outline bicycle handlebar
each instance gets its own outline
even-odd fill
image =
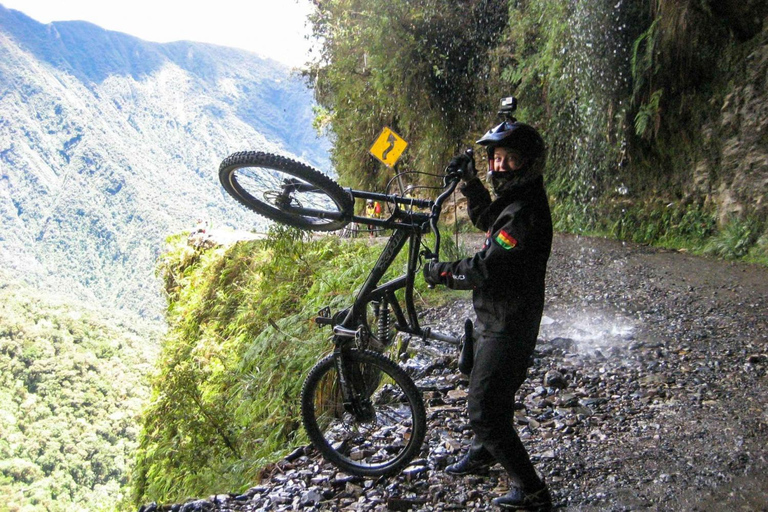
[[[453,193],[462,177],[462,169],[449,166],[445,168],[443,178],[443,190],[435,200],[419,199],[399,195],[349,189],[345,189],[354,199],[376,200],[397,205],[403,205],[420,208],[430,209],[429,215],[423,214],[411,217],[411,223],[420,217],[428,219],[429,229],[435,236],[434,252],[423,254],[428,259],[438,260],[441,238],[437,225],[445,200]],[[353,216],[352,221],[362,222],[372,225],[376,225],[384,227],[409,227],[409,225],[393,222],[392,217],[386,220],[368,217]],[[466,154],[473,158],[473,149],[467,149]],[[423,226],[423,220],[418,220],[418,224]]]
[[[426,257],[438,262],[441,237],[440,233],[437,227],[437,223],[442,210],[442,206],[444,202],[454,191],[462,177],[462,173],[461,169],[452,169],[449,165],[445,170],[444,184],[445,188],[435,201],[431,211],[430,220],[430,228],[435,237],[435,248],[433,253]],[[465,154],[474,159],[474,151],[470,148],[465,151]]]
[[[439,260],[439,253],[441,237],[437,224],[442,210],[442,206],[444,202],[454,191],[460,180],[458,173],[446,174],[445,177],[446,188],[444,190],[435,201],[431,211],[429,222],[430,228],[435,237],[435,245],[434,252],[426,257],[435,261]]]

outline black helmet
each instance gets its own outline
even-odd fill
[[[526,164],[530,164],[538,160],[544,156],[545,150],[545,145],[542,138],[536,129],[529,125],[513,120],[508,120],[491,129],[481,138],[476,143],[487,147],[487,152],[489,161],[493,159],[493,152],[498,147],[502,147],[518,151],[524,159]]]
[[[509,119],[488,131],[482,138],[478,140],[477,144],[486,146],[488,159],[488,177],[497,195],[502,194],[509,186],[528,182],[543,174],[546,161],[546,149],[544,141],[536,129],[529,125],[518,122],[514,119]],[[522,166],[516,172],[497,172],[493,170],[493,164],[494,150],[500,147],[517,151],[522,159]]]

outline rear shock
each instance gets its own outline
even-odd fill
[[[390,327],[391,329],[389,304],[386,299],[377,304],[377,335],[381,344],[386,348],[391,344],[392,340],[390,336]]]

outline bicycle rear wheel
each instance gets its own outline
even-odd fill
[[[333,231],[343,228],[352,218],[354,199],[334,181],[308,165],[274,154],[259,152],[240,152],[231,155],[222,161],[219,170],[219,178],[223,187],[231,196],[250,209],[274,221],[303,229],[318,231]]]
[[[352,364],[357,365],[360,375],[365,375],[364,396],[369,411],[363,418],[350,412],[343,403],[336,365],[336,354],[331,354],[323,359],[310,371],[302,390],[302,419],[308,435],[313,444],[327,460],[348,473],[360,476],[379,476],[394,473],[405,467],[418,453],[424,440],[426,428],[426,415],[421,395],[416,386],[404,370],[381,354],[369,351],[351,350],[344,354]]]

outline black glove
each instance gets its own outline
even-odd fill
[[[475,166],[474,158],[466,153],[462,153],[451,160],[448,166],[448,172],[455,172],[459,174],[462,180],[469,181],[477,176],[477,172]]]
[[[442,269],[442,263],[434,261],[428,261],[425,265],[423,269],[423,273],[424,277],[426,283],[430,285],[444,284],[446,280]]]

